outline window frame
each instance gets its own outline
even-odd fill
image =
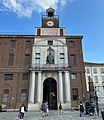
[[[8,65],[13,65],[14,59],[14,54],[12,53],[9,54]]]
[[[75,48],[75,42],[74,41],[70,41],[69,44],[70,48]]]
[[[79,95],[78,92],[78,88],[72,88],[72,100],[74,101],[79,100],[79,96],[78,98]],[[75,92],[75,90],[76,90],[76,91]],[[75,94],[76,93],[78,94]]]
[[[49,45],[53,45],[53,41],[51,40],[46,41],[49,42],[47,44]]]
[[[21,89],[20,94],[20,101],[22,102],[26,102],[27,100],[27,93],[28,95],[27,89]]]
[[[71,80],[76,80],[77,78],[77,73],[71,73]]]
[[[13,74],[4,74],[4,80],[13,80]]]

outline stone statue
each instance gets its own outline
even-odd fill
[[[50,52],[47,56],[46,63],[49,64],[53,64],[54,62],[54,58],[52,54]]]

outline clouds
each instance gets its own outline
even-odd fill
[[[1,6],[0,10],[8,12],[6,11],[8,11],[16,13],[18,16],[29,17],[31,17],[32,13],[35,11],[39,12],[44,11],[48,8],[51,7],[55,8],[56,9],[58,8],[56,7],[60,4],[61,6],[65,6],[67,1],[71,2],[74,0],[0,0],[0,5],[1,3],[0,7]]]

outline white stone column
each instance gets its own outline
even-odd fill
[[[71,93],[70,88],[70,81],[69,72],[67,71],[65,71],[65,102],[67,102],[71,101],[71,96],[70,91]]]
[[[63,102],[63,86],[62,75],[62,71],[59,71],[59,75],[58,86],[58,100],[59,102]]]
[[[35,71],[32,71],[30,75],[30,79],[29,90],[29,102],[34,103],[34,99],[35,89]]]
[[[37,87],[37,98],[36,98],[38,103],[42,102],[41,101],[41,92],[42,88],[40,87],[42,87],[41,83],[42,85],[41,78],[41,71],[39,71],[38,74]]]

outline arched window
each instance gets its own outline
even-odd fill
[[[27,48],[31,47],[31,41],[26,41],[26,48]]]
[[[2,102],[8,102],[9,100],[9,89],[5,89],[3,92]]]

